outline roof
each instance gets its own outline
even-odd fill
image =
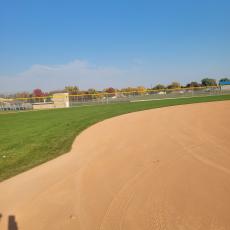
[[[230,85],[230,81],[221,81],[223,82],[219,82],[219,85]]]

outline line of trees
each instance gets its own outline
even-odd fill
[[[181,89],[185,88],[204,87],[212,86],[216,86],[222,82],[230,81],[230,78],[221,78],[217,84],[217,79],[209,78],[204,78],[199,82],[193,81],[184,85],[183,85],[179,82],[175,81],[168,85],[158,84],[157,83],[154,87],[146,88],[143,86],[133,87],[129,87],[120,89],[112,88],[114,87],[104,88],[106,89],[100,91],[93,88],[89,88],[88,90],[80,90],[78,86],[66,86],[63,90],[59,90],[47,92],[43,92],[40,88],[34,89],[32,93],[28,92],[21,92],[14,94],[8,96],[10,97],[15,98],[25,98],[49,96],[54,94],[55,93],[62,93],[67,92],[71,94],[72,95],[89,94],[92,98],[92,94],[103,93],[108,93],[112,96],[116,94],[118,92],[132,92],[136,91],[139,94],[143,93],[147,90],[176,89],[181,88]]]

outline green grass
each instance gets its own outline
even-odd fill
[[[69,151],[74,138],[84,129],[95,123],[111,117],[131,112],[161,107],[185,104],[224,100],[230,100],[230,95],[226,95],[222,96],[214,96],[195,98],[139,102],[135,103],[125,103],[102,105],[64,109],[51,110],[0,114],[0,180],[3,180],[56,157]]]

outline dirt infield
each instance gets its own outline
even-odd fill
[[[78,230],[208,230],[226,230],[230,228],[230,101],[226,101],[169,107],[128,114],[113,118],[97,124],[89,128],[77,137],[73,145],[71,152],[22,174],[0,183],[0,229],[7,229],[8,224],[19,230]]]

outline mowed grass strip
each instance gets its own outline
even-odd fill
[[[99,121],[119,115],[136,111],[176,105],[226,100],[230,100],[230,95],[226,95],[222,96],[214,96],[168,100],[151,101],[131,103],[125,103],[102,105],[89,106],[64,109],[48,110],[42,111],[20,112],[16,113],[0,114],[0,181],[20,173],[69,151],[76,136],[83,130]]]

